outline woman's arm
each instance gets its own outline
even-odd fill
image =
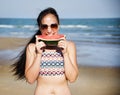
[[[30,84],[34,83],[38,76],[39,75],[40,67],[41,53],[36,53],[36,49],[35,44],[29,44],[27,48],[26,55],[26,61],[25,72],[25,76],[27,80]]]
[[[66,39],[64,40],[59,41],[58,46],[58,47],[63,48],[62,51],[64,58],[64,65],[66,78],[71,82],[74,82],[76,79],[78,75],[78,71],[77,60],[76,51],[76,47],[74,43],[69,41],[66,41]]]
[[[39,39],[36,35],[36,43],[32,43],[28,45],[26,53],[26,61],[25,72],[25,76],[28,82],[32,84],[32,83],[36,82],[35,81],[38,77],[40,71],[40,67],[41,57],[43,50],[42,48],[46,46],[44,42],[40,41],[39,43]]]
[[[64,65],[66,77],[70,82],[74,82],[78,76],[78,69],[77,60],[76,51],[76,47],[74,43],[72,42],[67,42],[67,46],[66,51],[67,52],[63,53],[64,59],[65,64]]]

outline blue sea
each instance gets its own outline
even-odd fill
[[[82,66],[89,66],[114,67],[120,67],[120,18],[104,18],[102,19],[60,19],[60,31],[58,31],[62,34],[65,34],[67,39],[72,41],[75,42],[77,49],[77,60],[79,65]],[[11,37],[26,38],[30,38],[35,32],[38,28],[37,26],[36,19],[30,19],[8,18],[0,18],[0,37]],[[1,55],[6,52],[4,51],[0,51],[0,55]],[[9,52],[7,51],[7,53],[10,53],[14,51],[10,50],[12,51],[9,50]],[[20,51],[16,50],[16,54],[18,54],[18,52]]]

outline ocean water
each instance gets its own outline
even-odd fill
[[[111,66],[120,67],[120,18],[105,18],[103,19],[60,19],[60,31],[58,31],[62,34],[65,34],[67,39],[72,41],[75,42],[75,43],[77,47],[77,60],[79,65],[92,66]],[[36,19],[25,19],[11,18],[13,19],[7,18],[0,18],[0,37],[11,37],[28,38],[32,36],[38,28],[37,26]],[[13,52],[9,50],[9,52],[8,51],[2,52],[4,51],[0,51],[0,55],[1,54]],[[19,52],[17,51],[16,51],[17,53]]]

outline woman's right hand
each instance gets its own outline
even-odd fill
[[[41,53],[43,52],[43,48],[47,45],[42,41],[38,41],[40,40],[36,35],[36,53],[42,54]]]

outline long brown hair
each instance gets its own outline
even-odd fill
[[[12,63],[13,70],[12,68],[12,73],[13,71],[15,76],[16,74],[17,78],[18,79],[25,79],[25,68],[26,56],[26,52],[27,46],[31,43],[35,43],[35,35],[41,35],[41,31],[39,30],[36,31],[36,32],[32,37],[23,50],[18,56],[19,57],[17,61],[13,64]],[[50,7],[42,11],[41,12],[39,15],[37,19],[37,23],[38,27],[41,26],[41,21],[45,15],[46,16],[48,14],[53,14],[56,18],[58,22],[59,25],[59,17],[55,9]]]

